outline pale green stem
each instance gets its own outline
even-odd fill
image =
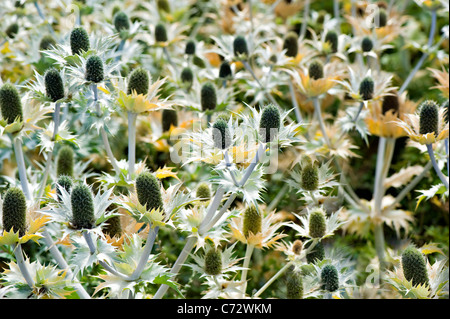
[[[292,81],[288,81],[291,98],[292,103],[297,120],[298,124],[303,123],[303,119],[301,113],[300,114],[300,110],[295,94],[294,87]]]
[[[364,102],[361,101],[359,107],[358,111],[353,120],[353,123],[356,123],[357,119],[358,119],[361,112],[364,106]]]
[[[27,178],[25,165],[23,152],[22,147],[22,141],[19,136],[17,136],[13,138],[13,143],[16,160],[19,172],[19,176],[22,188],[24,194],[28,200],[32,200],[33,198],[32,194],[29,189],[28,179]]]
[[[446,153],[447,157],[447,175],[450,176],[449,161],[449,138],[446,138],[444,142],[445,146]]]
[[[439,168],[438,164],[437,164],[436,160],[432,146],[432,144],[427,144],[427,149],[433,166],[436,173],[441,181],[447,189],[448,191],[449,189],[449,182],[448,180]]]
[[[305,38],[306,34],[307,27],[308,23],[309,15],[310,4],[310,0],[305,0],[305,2],[303,12],[303,19],[299,38],[303,40]]]
[[[136,126],[137,114],[132,112],[128,112],[128,167],[129,179],[131,180],[134,174],[135,170],[135,166],[136,136]]]
[[[284,266],[273,276],[264,284],[264,286],[259,289],[253,296],[253,298],[257,298],[258,297],[273,283],[291,266],[292,262],[289,262]]]
[[[252,254],[254,249],[254,245],[250,244],[247,244],[246,252],[245,254],[242,273],[241,280],[243,286],[242,287],[242,298],[245,298],[247,285],[247,276],[250,262]]]
[[[16,244],[16,245],[14,249],[14,253],[16,258],[17,264],[25,280],[29,287],[33,289],[34,286],[34,282],[25,263],[21,246],[21,244]]]
[[[133,281],[138,279],[142,273],[146,266],[154,244],[156,236],[158,232],[159,228],[158,226],[154,227],[153,228],[150,224],[150,229],[148,233],[147,240],[145,246],[138,264],[135,270],[131,276],[130,275],[129,280]]]
[[[316,116],[318,120],[322,134],[327,145],[331,150],[331,143],[328,136],[325,126],[325,125],[321,112],[320,104],[318,99],[317,97],[313,97],[313,103],[315,111]]]
[[[289,188],[289,184],[285,183],[281,189],[267,207],[267,211],[270,212],[275,209],[275,208],[288,190]]]
[[[339,4],[339,0],[333,0],[333,4],[334,16],[337,22],[336,30],[339,35],[341,31],[340,14],[339,9],[340,11]]]

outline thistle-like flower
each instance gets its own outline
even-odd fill
[[[17,120],[22,122],[23,118],[23,113],[21,100],[18,92],[15,86],[9,83],[5,83],[0,89],[0,108],[2,117],[7,121],[7,124],[11,124]]]
[[[57,175],[58,177],[63,175],[71,177],[73,177],[74,173],[74,154],[73,149],[69,146],[65,145],[67,146],[60,147],[62,148],[58,151],[57,160],[57,169],[56,167]]]
[[[47,70],[44,76],[46,95],[54,102],[55,102],[65,97],[64,84],[61,76],[59,72],[54,68],[50,68],[52,69]]]
[[[82,52],[86,52],[90,49],[90,45],[89,36],[85,29],[81,27],[76,27],[71,31],[70,38],[70,44],[73,56],[74,55],[78,55],[82,53]]]
[[[148,72],[142,68],[135,68],[137,69],[133,70],[129,77],[128,81],[127,94],[129,95],[134,94],[138,95],[140,94],[145,95],[148,93],[149,87],[149,83],[150,81]]]
[[[196,190],[196,197],[201,199],[202,200],[209,200],[211,197],[211,192],[209,184],[205,182],[199,184]]]
[[[238,57],[244,58],[244,59],[248,57],[249,53],[246,39],[243,36],[239,35],[234,39],[233,44],[233,51],[235,56]]]
[[[301,272],[302,271],[293,270],[291,270],[287,272],[286,277],[286,295],[287,299],[303,299],[303,278]]]
[[[322,268],[321,275],[322,289],[329,292],[333,292],[339,289],[339,275],[337,270],[335,266],[331,265],[326,265]]]
[[[194,40],[190,40],[186,42],[185,53],[185,54],[190,55],[195,55],[196,51],[196,44]]]
[[[162,23],[158,23],[155,27],[154,31],[155,41],[158,42],[165,42],[168,40],[166,28]]]
[[[209,82],[207,82],[202,86],[201,91],[201,106],[203,111],[211,111],[215,109],[217,105],[217,97],[216,90],[213,84]]]
[[[168,109],[164,109],[162,112],[162,126],[163,132],[166,132],[171,130],[171,128],[179,126],[178,125],[178,114],[176,110]]]
[[[126,31],[130,29],[130,22],[128,16],[125,12],[121,11],[120,11],[116,13],[115,14],[113,18],[113,23],[117,31],[117,32],[121,33],[122,31]]]
[[[75,185],[71,191],[70,197],[73,217],[72,224],[76,229],[80,229],[84,228],[89,229],[93,227],[95,222],[94,206],[94,202],[92,193],[88,186],[83,184]]]
[[[267,143],[273,141],[277,136],[280,129],[281,123],[281,117],[280,112],[275,105],[269,105],[264,108],[262,112],[259,126],[260,130],[259,132],[261,140]]]
[[[96,55],[92,55],[87,59],[86,63],[85,76],[86,81],[91,82],[98,83],[104,80],[104,68],[102,59],[98,56]]]
[[[146,207],[147,210],[157,209],[161,209],[163,205],[162,199],[160,191],[160,186],[158,181],[154,175],[148,172],[141,172],[136,179],[136,190],[138,199],[140,204]]]
[[[403,251],[401,259],[403,272],[405,279],[412,282],[413,286],[422,285],[429,285],[429,280],[427,271],[426,262],[421,252],[418,251],[416,247],[410,246]]]
[[[26,217],[27,205],[25,196],[21,189],[13,187],[9,189],[5,194],[3,202],[3,211],[2,220],[3,228],[7,231],[18,232],[20,237],[24,236],[27,228],[26,221]]]
[[[213,139],[215,147],[224,150],[230,147],[232,142],[232,137],[226,121],[221,119],[219,119],[213,124],[212,129],[212,131]]]
[[[283,49],[286,50],[286,56],[295,58],[297,56],[299,48],[298,43],[298,37],[297,33],[292,31],[288,33],[284,39],[283,45]]]

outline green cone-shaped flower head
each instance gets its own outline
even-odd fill
[[[359,89],[359,93],[363,100],[369,100],[373,98],[374,90],[374,82],[372,78],[370,77],[366,77],[361,81]]]
[[[211,197],[211,191],[209,186],[208,183],[204,182],[198,185],[196,192],[196,197],[200,198],[203,200],[209,200]]]
[[[23,192],[20,188],[12,187],[7,190],[4,196],[2,210],[3,208],[3,214],[2,218],[3,230],[10,232],[11,230],[14,232],[18,232],[20,237],[21,236],[25,235],[26,229],[26,215],[27,207],[26,200],[25,196]]]
[[[127,93],[129,95],[133,93],[145,95],[148,93],[150,80],[148,72],[144,69],[139,67],[132,71],[130,75],[128,80]]]
[[[90,189],[87,185],[82,184],[78,184],[73,187],[71,193],[72,219],[72,223],[75,228],[80,229],[84,228],[89,229],[93,228],[95,224],[94,202],[92,193]]]
[[[210,248],[207,252],[205,256],[205,261],[204,270],[206,274],[211,275],[217,275],[221,274],[222,270],[222,254],[220,250],[215,248]]]
[[[58,200],[61,201],[61,192],[60,188],[63,188],[66,192],[70,194],[72,186],[73,186],[73,182],[71,177],[66,175],[60,175],[58,178],[56,184],[57,182],[56,191]]]
[[[364,37],[362,40],[361,44],[361,48],[363,52],[370,52],[373,48],[373,41],[368,37]]]
[[[316,80],[324,77],[324,69],[322,62],[315,60],[309,66],[308,71],[309,77]]]
[[[251,205],[246,208],[244,212],[243,225],[243,233],[245,237],[248,237],[250,233],[254,234],[255,235],[261,232],[262,228],[262,217],[260,213],[258,211],[255,206]]]
[[[165,42],[168,40],[167,33],[165,26],[161,23],[158,23],[155,27],[155,41],[158,42]]]
[[[9,83],[5,83],[0,89],[0,107],[1,115],[7,122],[9,124],[13,123],[16,119],[23,120],[23,113],[21,100],[18,92],[15,86]]]
[[[298,53],[298,36],[296,32],[292,31],[286,35],[286,36],[284,40],[283,47],[283,49],[286,49],[286,56],[291,57],[296,57]]]
[[[392,95],[388,95],[384,96],[382,104],[382,113],[385,114],[389,111],[391,111],[392,109],[393,112],[398,114],[399,110],[400,103],[399,102],[398,95],[396,94]]]
[[[293,270],[294,271],[289,271],[286,275],[286,282],[287,296],[286,294],[287,299],[303,299],[303,278],[301,273],[302,272]]]
[[[87,59],[86,64],[86,80],[89,81],[96,83],[103,81],[104,77],[104,68],[102,59],[98,56],[96,55],[92,55]]]
[[[46,91],[46,95],[54,102],[55,102],[65,97],[64,88],[64,86],[62,78],[59,71],[54,68],[49,68],[46,72],[44,76],[45,87]]]
[[[234,39],[233,43],[233,47],[234,55],[236,56],[245,55],[243,56],[248,56],[249,52],[248,51],[247,43],[246,39],[242,36],[238,36]]]
[[[57,158],[57,176],[65,175],[66,176],[73,177],[74,159],[74,154],[73,150],[70,146],[66,145],[62,147],[61,147],[58,153]]]
[[[194,55],[196,51],[196,44],[194,40],[190,40],[188,41],[187,41],[185,49],[185,54],[190,55]]]
[[[120,237],[122,233],[122,228],[121,223],[120,216],[113,216],[107,220],[106,225],[103,229],[103,233],[107,235],[112,238],[115,237]]]
[[[326,42],[330,43],[331,51],[332,53],[336,53],[338,50],[338,36],[336,32],[334,31],[328,31],[325,37],[325,42]]]
[[[429,285],[429,279],[425,259],[420,251],[412,246],[410,246],[404,250],[401,257],[401,261],[404,275],[406,280],[412,281],[413,286],[420,285]]]
[[[331,265],[326,265],[322,268],[321,275],[322,289],[323,289],[329,292],[333,292],[339,289],[339,275],[337,270],[335,266]]]
[[[178,118],[177,111],[172,109],[164,109],[162,112],[162,124],[163,132],[166,132],[170,130],[171,126],[172,126],[176,127],[178,124]]]
[[[182,82],[187,84],[190,85],[193,83],[194,77],[192,69],[189,67],[185,67],[184,69],[183,67],[180,77]]]
[[[167,13],[170,13],[171,10],[169,1],[167,0],[157,0],[157,8],[161,11],[163,11]]]
[[[280,113],[278,109],[275,105],[269,104],[271,105],[266,106],[262,112],[260,121],[259,134],[260,137],[265,143],[273,141],[278,134],[281,124],[281,117]]]
[[[56,41],[52,35],[45,35],[41,40],[39,45],[39,49],[42,50],[48,50],[52,48],[52,46],[54,46],[56,45]]]
[[[14,39],[17,34],[19,30],[19,25],[16,23],[12,23],[6,28],[5,33],[9,38]]]
[[[216,90],[213,84],[209,82],[207,82],[202,86],[201,91],[201,106],[203,111],[209,110],[213,110],[216,108],[217,104],[217,97]]]
[[[140,204],[146,206],[147,211],[151,211],[153,209],[163,209],[163,203],[161,194],[160,185],[158,181],[154,175],[149,172],[141,172],[136,179],[136,189],[138,200]]]
[[[232,77],[232,71],[230,65],[228,61],[223,61],[220,66],[219,71],[219,78],[223,79],[227,79]]]
[[[121,31],[125,31],[130,29],[130,22],[128,16],[125,12],[121,11],[119,11],[114,15],[113,22],[116,30],[120,33]]]
[[[326,218],[325,214],[323,210],[319,208],[318,208],[316,209],[315,209],[310,212],[309,221],[309,235],[313,238],[321,238],[325,235],[326,229]]]
[[[431,100],[427,100],[421,104],[420,108],[419,123],[419,133],[422,134],[434,133],[437,135],[439,124],[439,113],[438,106],[435,102]]]
[[[380,8],[378,12],[375,16],[375,23],[377,27],[385,27],[387,24],[388,19],[388,15],[385,9],[381,8]]]
[[[90,48],[89,36],[85,29],[81,27],[77,27],[72,30],[70,37],[70,43],[72,54],[73,55],[81,54],[83,52],[87,52]]]
[[[325,257],[325,250],[323,245],[320,241],[316,243],[316,244],[306,255],[307,262],[310,263],[314,263],[317,261],[322,261]],[[308,242],[304,245],[305,249],[309,248],[312,242]]]
[[[301,175],[301,185],[303,189],[309,191],[313,191],[317,189],[319,184],[319,175],[317,165],[309,159],[309,161],[306,161],[302,168]]]
[[[212,135],[215,147],[223,150],[228,148],[231,144],[232,141],[230,132],[228,126],[227,122],[222,119],[219,119],[213,124],[212,129]]]

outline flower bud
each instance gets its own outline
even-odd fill
[[[163,132],[166,132],[170,130],[171,126],[175,127],[178,126],[178,118],[177,111],[172,109],[164,109],[162,112],[162,126]]]
[[[221,119],[219,119],[213,124],[212,128],[212,132],[214,144],[215,147],[223,150],[228,148],[231,144],[231,142],[232,142],[230,133],[227,122]]]
[[[289,271],[286,276],[286,282],[287,296],[286,294],[287,299],[303,299],[303,280],[301,272],[297,271],[293,270],[295,271]]]
[[[316,245],[312,248],[313,249],[306,254],[306,258],[308,263],[314,263],[317,261],[322,261],[325,257],[325,252],[323,244],[320,241],[316,243]],[[305,249],[309,248],[312,242],[307,242],[304,246]]]
[[[259,134],[261,139],[265,142],[271,142],[277,135],[281,125],[281,117],[280,113],[278,109],[275,105],[269,104],[262,112],[260,121]]]
[[[196,197],[201,199],[204,200],[209,200],[211,197],[211,191],[209,186],[208,183],[204,182],[200,184],[199,184],[196,191]]]
[[[130,29],[130,22],[128,16],[125,12],[121,11],[119,11],[114,15],[113,22],[116,30],[120,33],[121,31],[125,31]]]
[[[309,66],[308,71],[309,77],[315,80],[317,80],[323,78],[324,76],[323,64],[320,61],[316,60],[317,61],[313,61]]]
[[[386,10],[382,8],[380,8],[378,12],[375,16],[375,21],[376,27],[384,27],[387,25],[388,17]]]
[[[158,42],[165,42],[168,40],[167,33],[166,29],[164,25],[160,23],[158,23],[155,27],[155,41]]]
[[[138,200],[141,205],[146,206],[147,211],[151,211],[153,209],[163,209],[163,202],[160,189],[160,185],[158,181],[155,176],[148,172],[140,173],[136,179],[136,189]]]
[[[373,98],[374,90],[374,83],[372,79],[373,78],[367,77],[365,78],[364,78],[360,84],[359,91],[359,93],[363,100],[369,100]]]
[[[16,119],[23,120],[23,115],[21,99],[20,100],[19,94],[15,86],[9,83],[5,83],[0,89],[0,109],[2,117],[6,120],[8,124],[13,123]]]
[[[185,54],[190,55],[194,55],[196,51],[196,45],[194,40],[189,40],[186,44],[185,50]]]
[[[399,112],[399,107],[400,105],[399,100],[397,94],[393,95],[388,95],[384,96],[382,104],[382,113],[385,114],[389,111],[391,111],[392,110],[394,114]]]
[[[9,233],[12,229],[13,232],[18,232],[20,237],[24,236],[26,231],[26,215],[27,207],[25,195],[21,189],[16,187],[12,187],[7,190],[4,196],[3,204],[2,208],[3,212],[2,219],[3,229]]]
[[[157,0],[157,8],[161,11],[163,11],[167,13],[170,13],[170,4],[168,0]]]
[[[49,68],[46,72],[44,76],[45,87],[47,96],[54,102],[55,102],[65,97],[64,86],[63,81],[59,72],[59,71],[54,68]]]
[[[325,265],[322,270],[321,272],[321,276],[322,288],[323,289],[329,292],[333,292],[339,289],[339,277],[338,272],[335,266],[331,265]]]
[[[70,44],[72,52],[72,55],[78,55],[89,50],[90,46],[89,37],[85,29],[81,27],[77,27],[72,30],[70,37]]]
[[[222,255],[220,249],[210,248],[206,254],[205,257],[205,261],[204,270],[206,274],[211,275],[217,275],[221,274],[222,270]]]
[[[187,67],[184,67],[181,73],[181,80],[182,82],[187,84],[190,85],[193,83],[194,76],[191,68]]]
[[[60,201],[62,200],[61,195],[62,195],[61,192],[60,188],[63,188],[66,192],[70,194],[71,189],[73,185],[73,181],[72,181],[71,177],[64,175],[60,175],[57,180],[56,192],[58,200]]]
[[[255,206],[252,205],[247,207],[244,212],[243,225],[243,233],[246,238],[251,234],[255,235],[261,232],[262,228],[262,217],[260,213],[258,211]]]
[[[426,100],[428,101],[423,102],[420,108],[419,123],[419,133],[422,134],[435,133],[437,136],[439,121],[439,115],[438,106],[435,102],[431,100]]]
[[[19,25],[16,23],[11,23],[13,24],[9,25],[5,31],[5,33],[9,38],[14,39],[17,34],[19,30]]]
[[[223,61],[220,66],[219,71],[219,78],[223,79],[227,79],[232,77],[232,71],[230,65],[227,61]]]
[[[73,177],[74,159],[74,154],[73,149],[69,146],[66,145],[61,147],[58,153],[57,160],[57,176],[65,175],[66,176]]]
[[[96,55],[92,55],[87,59],[86,64],[86,80],[92,82],[97,83],[101,82],[104,78],[104,73],[103,62],[100,57]]]
[[[79,229],[85,228],[90,229],[94,226],[95,222],[94,203],[93,196],[89,187],[83,184],[79,184],[74,186],[71,192],[72,219],[73,226]]]
[[[319,180],[318,168],[317,168],[316,164],[311,161],[312,162],[308,162],[302,167],[301,176],[301,187],[305,190],[309,191],[313,191],[317,189],[318,188]]]
[[[325,37],[325,42],[331,43],[330,44],[332,53],[336,53],[338,50],[338,36],[336,32],[334,31],[328,31]]]
[[[292,247],[292,250],[295,255],[300,255],[301,252],[303,248],[303,242],[300,240],[295,240]]]
[[[41,40],[39,45],[39,49],[42,50],[48,50],[52,48],[52,47],[56,45],[56,40],[52,37],[54,36],[49,35],[45,35]]]
[[[127,93],[129,95],[134,93],[137,94],[141,94],[145,95],[148,93],[150,80],[149,77],[148,72],[142,68],[139,67],[132,71],[130,75],[128,80]]]
[[[234,39],[233,43],[233,47],[234,55],[237,56],[243,55],[248,56],[249,53],[248,50],[246,39],[242,36],[238,36]]]
[[[426,262],[421,252],[414,247],[410,246],[404,250],[401,257],[401,261],[404,275],[406,280],[412,281],[413,286],[419,285],[428,285],[429,281],[428,274],[426,266]]]
[[[201,89],[201,106],[203,111],[209,110],[213,110],[216,108],[217,104],[217,99],[216,90],[213,84],[208,82],[203,85]]]
[[[287,35],[284,40],[283,47],[283,49],[286,49],[286,56],[291,57],[296,57],[298,53],[298,36],[296,32],[292,31],[287,34]]]
[[[120,237],[122,233],[122,229],[120,216],[113,216],[107,220],[106,225],[103,229],[103,232],[111,238],[116,237]]]
[[[325,214],[322,209],[316,209],[310,212],[309,221],[309,234],[311,238],[321,238],[325,235],[326,229],[326,219]]]
[[[361,48],[363,52],[370,52],[373,48],[373,41],[367,36],[363,38],[361,44]]]

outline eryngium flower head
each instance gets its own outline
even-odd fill
[[[207,251],[207,252],[205,256],[205,260],[204,269],[205,273],[209,275],[217,275],[221,274],[222,270],[222,255],[220,250],[218,249],[212,248]]]
[[[55,102],[63,98],[64,98],[64,86],[62,78],[59,72],[59,71],[54,68],[49,68],[46,72],[44,76],[45,87],[47,96],[54,102]]]
[[[392,95],[387,95],[383,97],[382,108],[382,113],[385,114],[389,111],[393,110],[393,113],[398,113],[400,105],[398,95],[396,94]]]
[[[192,84],[194,77],[193,73],[191,68],[187,67],[183,68],[180,76],[181,80],[183,83]]]
[[[2,117],[6,120],[8,124],[12,123],[18,118],[21,122],[23,119],[23,113],[21,101],[19,94],[15,86],[9,83],[5,83],[0,89],[0,109]]]
[[[216,90],[213,84],[208,82],[203,85],[201,89],[201,106],[203,111],[209,110],[213,110],[216,108],[217,104],[217,97]]]
[[[170,11],[170,4],[168,0],[157,0],[157,7],[158,9],[167,13],[171,12]]]
[[[66,192],[70,194],[71,189],[73,185],[73,182],[71,177],[66,175],[60,175],[58,178],[56,183],[57,183],[56,191],[58,200],[61,200],[61,193],[60,188],[63,188]]]
[[[194,55],[196,51],[196,45],[194,40],[190,40],[188,41],[187,41],[185,49],[185,54],[190,55]]]
[[[292,250],[295,255],[300,255],[301,252],[303,248],[303,242],[300,240],[295,240],[292,247]]]
[[[301,173],[301,185],[303,189],[309,191],[313,191],[317,189],[318,188],[319,180],[319,175],[317,166],[313,162],[309,163],[308,161],[303,167]]]
[[[369,100],[373,98],[374,90],[374,82],[371,77],[366,77],[361,81],[359,89],[359,93],[363,100]]]
[[[259,134],[261,139],[265,142],[271,142],[277,135],[281,125],[281,116],[279,111],[276,106],[271,104],[265,107],[261,115],[260,123],[259,128]]]
[[[313,61],[309,66],[308,71],[309,77],[315,80],[317,80],[323,78],[324,76],[323,64],[320,61],[316,60],[317,61]]]
[[[167,33],[166,29],[164,25],[160,23],[158,23],[155,27],[155,41],[158,42],[165,42],[168,40]]]
[[[331,265],[325,265],[321,271],[321,275],[322,289],[327,290],[325,291],[331,292],[335,291],[339,289],[339,275],[337,270],[335,266]]]
[[[420,123],[419,133],[422,134],[434,133],[438,136],[439,119],[439,115],[438,106],[435,102],[431,100],[426,100],[428,101],[423,102],[420,108],[420,115],[419,119]]]
[[[119,11],[114,15],[113,22],[115,27],[118,32],[120,32],[123,30],[129,30],[130,26],[130,22],[128,16],[125,12],[121,11]]]
[[[429,285],[429,280],[426,266],[426,262],[421,252],[414,247],[410,246],[404,250],[401,257],[402,266],[404,275],[406,280],[412,281],[413,286],[420,285]]]
[[[293,270],[295,271],[289,271],[286,275],[286,282],[287,296],[286,294],[287,299],[303,299],[303,280],[301,272],[297,271]]]
[[[163,202],[161,194],[160,187],[159,183],[155,176],[148,172],[140,173],[136,179],[136,189],[138,200],[141,205],[146,206],[147,211],[151,211],[153,209],[163,209]]]
[[[291,57],[296,57],[298,53],[298,36],[296,32],[292,31],[287,34],[287,35],[284,40],[283,47],[283,49],[286,49],[286,56]]]
[[[148,72],[142,68],[138,68],[134,70],[133,70],[129,77],[128,81],[127,94],[140,94],[144,95],[148,93],[150,80],[149,77]]]
[[[219,71],[219,78],[223,79],[227,79],[231,77],[232,77],[232,71],[229,62],[225,61],[223,61],[220,66]]]
[[[26,231],[26,212],[27,208],[25,195],[21,189],[14,187],[7,189],[4,197],[2,209],[3,209],[2,224],[3,222],[3,229],[8,232],[12,231],[15,232],[19,232],[19,236],[23,236]]]
[[[260,213],[258,211],[255,206],[252,205],[247,207],[244,212],[243,225],[243,233],[246,238],[248,237],[250,233],[254,234],[255,235],[261,232],[262,226],[262,217]]]
[[[320,241],[316,243],[316,244],[306,255],[307,263],[313,263],[317,261],[322,261],[325,257],[325,250],[323,245]],[[310,241],[311,242],[307,242],[304,246],[305,249],[308,249],[312,242]]]
[[[196,191],[196,197],[200,198],[203,200],[207,200],[211,198],[211,191],[209,186],[208,183],[204,182],[200,184],[199,184]]]
[[[449,101],[448,99],[443,103],[442,107],[445,111],[444,118],[445,123],[449,123]]]
[[[212,135],[215,147],[223,150],[228,148],[231,144],[231,137],[227,122],[221,119],[219,119],[213,124],[212,129]]]
[[[103,62],[99,56],[95,55],[92,55],[87,59],[86,64],[86,80],[92,82],[97,83],[101,82],[104,78],[104,73]]]
[[[111,238],[116,237],[120,237],[122,233],[122,228],[121,223],[120,216],[114,216],[110,218],[109,218],[106,225],[103,229],[103,232]]]
[[[84,28],[80,27],[77,27],[72,30],[70,37],[70,44],[72,52],[73,55],[80,54],[84,51],[85,52],[89,50],[90,46],[89,38],[88,34]]]
[[[13,24],[9,25],[5,31],[5,33],[8,37],[12,39],[15,38],[15,37],[19,30],[19,25],[16,23],[11,23]]]
[[[361,44],[361,48],[363,52],[370,52],[373,48],[373,41],[368,37],[364,37],[362,40]]]
[[[332,53],[336,53],[338,49],[338,36],[336,32],[334,31],[328,31],[325,37],[325,41],[330,43],[331,47],[331,51]]]
[[[42,50],[48,50],[52,48],[52,46],[55,46],[56,44],[56,40],[52,37],[54,36],[49,35],[45,35],[41,40],[39,45],[39,49]]]
[[[320,209],[316,209],[310,212],[309,221],[309,235],[313,238],[320,238],[324,236],[326,231],[326,218],[324,212]]]
[[[234,55],[236,56],[243,55],[248,56],[248,50],[247,43],[246,39],[242,36],[238,36],[234,39],[233,43],[233,47]]]
[[[375,16],[375,21],[376,27],[384,27],[387,25],[388,17],[386,10],[382,8],[380,8],[378,12]]]
[[[164,109],[162,112],[162,126],[163,132],[169,131],[171,127],[172,126],[176,127],[178,124],[178,117],[177,112],[176,110],[168,109]]]
[[[73,177],[74,158],[74,154],[73,149],[69,146],[65,145],[59,150],[57,158],[57,175],[58,177],[63,175],[71,177]]]
[[[80,229],[84,228],[91,229],[94,225],[95,221],[93,196],[88,186],[83,184],[79,184],[74,186],[71,192],[72,219],[72,223],[75,228]]]

